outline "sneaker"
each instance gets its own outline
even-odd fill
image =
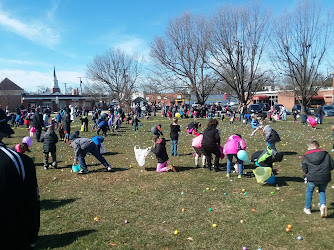
[[[77,173],[82,174],[87,174],[90,172],[86,169],[87,170],[82,169]]]
[[[48,170],[48,166],[47,168],[45,165],[44,170]]]
[[[331,152],[334,152],[334,149],[332,149]]]
[[[207,166],[205,165],[201,166],[204,168],[207,168]]]
[[[230,174],[226,174],[226,177],[230,178],[231,175]]]
[[[309,215],[310,213],[311,215],[311,209],[304,208],[304,213]]]
[[[242,177],[242,175],[238,175],[238,179],[241,179]]]
[[[199,165],[196,165],[196,168],[199,168]]]
[[[321,217],[324,218],[328,217],[327,216],[327,209],[326,205],[322,204],[320,208]]]
[[[220,169],[218,167],[214,167],[214,171],[217,172],[219,172]]]
[[[167,166],[167,171],[170,172],[176,172],[176,170],[174,166],[170,165],[171,166]]]
[[[107,171],[112,171],[112,170],[111,166],[108,166],[107,169]]]

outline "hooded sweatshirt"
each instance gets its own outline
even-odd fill
[[[275,143],[281,141],[281,140],[278,133],[271,127],[271,126],[267,125],[264,127],[265,139],[268,142]]]
[[[168,159],[168,155],[166,149],[166,143],[164,138],[158,140],[155,146],[155,148],[152,148],[151,151],[156,155],[158,162],[159,163],[163,163],[167,161]]]
[[[305,173],[308,180],[309,181],[315,184],[315,185],[326,184],[331,181],[331,172],[334,168],[334,162],[331,156],[327,152],[320,149],[314,149],[316,150],[311,150],[307,152],[304,156],[304,158],[302,164],[302,169],[304,173]]]
[[[224,153],[227,154],[237,154],[239,150],[245,150],[246,148],[246,144],[243,139],[236,135],[233,135],[229,137],[227,142],[226,143],[224,147]]]

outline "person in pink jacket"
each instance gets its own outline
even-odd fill
[[[246,145],[244,141],[241,136],[242,135],[236,134],[230,136],[224,147],[224,153],[227,159],[227,173],[226,177],[230,177],[232,160],[233,160],[233,156],[236,158],[239,166],[239,169],[238,178],[240,178],[242,177],[243,169],[243,161],[237,158],[237,154],[239,150],[244,150],[246,149]]]

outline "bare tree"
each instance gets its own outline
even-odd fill
[[[164,36],[157,36],[151,44],[151,49],[150,54],[154,61],[158,73],[166,82],[171,89],[179,88],[189,89],[191,93],[195,94],[198,102],[204,104],[218,82],[211,70],[206,67],[208,42],[208,29],[206,19],[202,16],[195,16],[189,13],[186,13],[181,16],[170,20]]]
[[[272,57],[276,67],[280,73],[288,78],[296,97],[300,103],[303,112],[314,94],[316,96],[318,89],[324,85],[323,77],[320,73],[320,68],[324,60],[329,43],[329,39],[332,23],[332,18],[329,14],[325,18],[321,13],[321,8],[317,1],[310,1],[306,0],[298,3],[295,9],[277,19],[274,26],[274,30],[272,38],[273,50],[274,53]]]
[[[261,70],[260,63],[266,45],[268,40],[268,29],[270,21],[269,13],[265,11],[260,11],[260,6],[255,3],[249,6],[238,6],[234,7],[230,5],[226,5],[219,9],[213,16],[211,20],[210,50],[210,58],[207,62],[210,67],[221,79],[221,81],[228,85],[236,95],[240,103],[247,104],[251,99],[255,91],[269,79],[265,77],[265,71]]]
[[[115,98],[121,103],[130,106],[131,104],[131,96],[135,89],[137,80],[140,74],[140,67],[139,69],[140,62],[135,55],[130,56],[130,55],[125,54],[125,52],[119,49],[116,50],[110,49],[102,55],[97,55],[91,63],[87,65],[86,73],[88,78],[94,82],[92,87],[96,90],[101,91],[108,94],[110,98]]]

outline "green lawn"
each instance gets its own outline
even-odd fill
[[[329,151],[333,148],[330,125],[334,123],[334,118],[324,118],[324,125],[318,125],[318,130],[312,131],[310,127],[292,123],[290,115],[288,122],[278,122],[271,125],[281,134],[282,142],[277,144],[278,151],[286,153],[282,162],[274,164],[279,173],[276,178],[279,187],[257,184],[255,178],[247,178],[237,179],[235,172],[230,179],[225,177],[226,159],[221,160],[221,172],[210,172],[204,169],[195,169],[191,145],[192,136],[186,136],[185,127],[192,119],[181,120],[182,129],[178,149],[179,157],[170,157],[170,162],[181,170],[176,173],[158,173],[144,168],[155,168],[156,160],[151,154],[144,167],[139,167],[135,160],[133,148],[136,144],[142,147],[151,146],[151,126],[160,122],[167,139],[169,139],[169,121],[160,117],[143,121],[143,125],[136,134],[130,125],[124,124],[121,130],[108,136],[104,144],[109,154],[104,156],[116,172],[105,172],[104,167],[92,156],[86,157],[90,173],[86,175],[79,175],[70,171],[73,160],[73,150],[60,141],[57,145],[57,156],[60,169],[43,170],[42,143],[34,142],[30,156],[34,155],[41,197],[41,226],[37,249],[110,249],[114,248],[131,249],[241,249],[245,246],[251,249],[333,249],[334,215],[334,182],[330,183],[327,189],[327,201],[329,218],[325,219],[320,218],[318,193],[314,193],[312,216],[303,214],[306,187],[300,165],[302,156],[307,149],[306,145],[310,139],[317,139],[325,150]],[[247,144],[247,151],[249,155],[265,147],[265,142],[261,135],[250,136],[251,127],[237,121],[233,126],[226,120],[219,124],[223,144],[232,133],[240,133]],[[16,128],[13,138],[3,140],[11,146],[20,141],[23,136],[30,135],[24,127]],[[81,133],[82,137],[91,137],[96,134],[91,128],[89,132]],[[72,131],[80,129],[79,119],[72,126]],[[246,165],[245,172],[251,172],[254,165]],[[292,225],[291,233],[284,231],[288,224]],[[199,119],[202,124],[206,127],[207,120]],[[170,143],[167,141],[167,150],[170,151]],[[304,240],[296,240],[300,234]],[[93,220],[98,216],[98,221]],[[178,229],[178,234],[173,233]]]

